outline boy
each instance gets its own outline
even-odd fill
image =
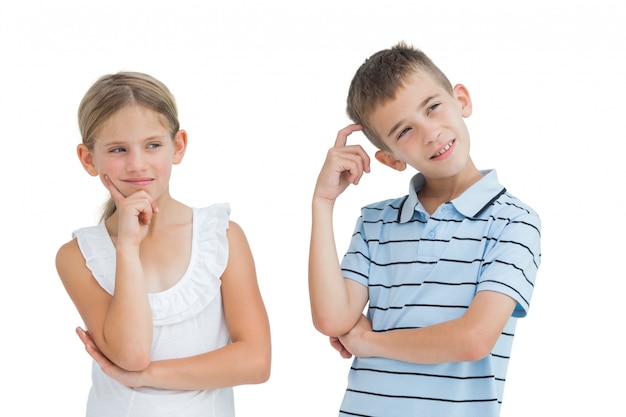
[[[498,416],[516,320],[526,315],[540,261],[540,219],[531,208],[508,193],[498,182],[495,170],[478,171],[469,155],[469,134],[463,119],[472,115],[472,102],[464,85],[452,86],[444,74],[420,51],[402,43],[373,55],[357,70],[349,89],[347,111],[354,123],[340,131],[319,175],[312,202],[312,229],[309,266],[309,282],[312,317],[315,326],[345,358],[355,357],[349,376],[348,385],[340,411],[341,416]],[[370,158],[359,145],[346,145],[349,134],[360,129],[377,148],[376,160],[401,172],[408,165],[420,172],[412,178],[408,195],[364,206],[349,248],[340,266],[337,256],[332,221],[334,202],[350,183],[357,185],[363,174],[370,171]],[[367,316],[361,314],[367,304]]]

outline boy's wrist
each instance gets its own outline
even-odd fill
[[[313,209],[333,209],[336,199],[331,199],[315,194],[314,195],[312,201],[312,205]]]

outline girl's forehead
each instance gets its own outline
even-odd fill
[[[157,112],[144,106],[138,105],[130,105],[121,108],[115,112],[106,120],[102,124],[97,131],[96,140],[103,139],[116,140],[137,138],[154,136],[157,132],[161,135],[165,134],[169,134],[166,120],[164,116]]]

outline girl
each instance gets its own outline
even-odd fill
[[[258,287],[252,254],[242,229],[229,219],[230,207],[225,203],[202,208],[190,208],[170,196],[169,183],[172,165],[181,163],[187,147],[187,133],[179,128],[175,100],[165,85],[146,74],[125,72],[101,77],[87,92],[79,106],[78,117],[83,142],[77,146],[78,157],[88,174],[99,177],[111,196],[99,225],[76,230],[71,240],[59,249],[56,260],[59,276],[83,320],[87,330],[77,328],[77,333],[93,359],[92,384],[87,403],[87,416],[234,416],[233,385],[263,383],[269,378],[271,354],[268,317]]]

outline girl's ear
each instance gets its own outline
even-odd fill
[[[460,104],[461,108],[461,113],[464,118],[469,117],[472,113],[472,102],[468,91],[466,87],[461,84],[457,84],[454,88],[455,97]]]
[[[188,138],[187,139],[187,134],[185,130],[179,130],[174,137],[174,151],[173,164],[179,164],[182,160],[186,150]]]
[[[87,147],[87,146],[83,144],[79,144],[77,147],[77,154],[84,169],[92,176],[98,176],[98,172],[93,160],[93,156],[91,152]]]
[[[406,163],[398,159],[391,153],[387,151],[382,150],[378,150],[375,154],[375,158],[381,163],[390,167],[398,171],[402,171],[406,169]]]

